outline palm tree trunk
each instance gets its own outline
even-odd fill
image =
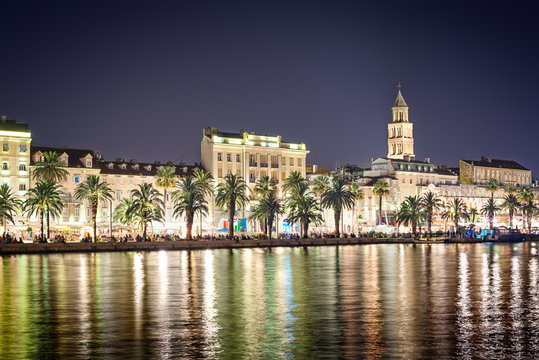
[[[166,206],[167,194],[166,187],[164,187],[163,190],[164,190],[163,199],[163,204],[164,204],[163,209],[163,213],[165,225],[166,228]]]
[[[527,218],[528,232],[529,233],[531,234],[532,220],[532,216],[529,216],[528,214]]]
[[[47,239],[51,238],[50,237],[50,216],[49,207],[47,206],[46,220],[47,222]]]
[[[303,233],[304,231],[304,238],[308,238],[308,232],[309,222],[307,221],[305,221],[304,225],[303,223],[304,228]]]
[[[147,233],[147,210],[143,210],[142,213],[143,232],[143,241],[146,241]]]
[[[43,238],[44,238],[44,210],[42,209],[40,209],[40,218],[41,228],[40,237]]]
[[[97,242],[97,205],[93,204],[91,206],[91,211],[93,227],[93,241],[96,242]]]
[[[382,196],[379,196],[379,221],[378,225],[381,225],[382,223]]]
[[[187,239],[190,240],[192,239],[192,229],[194,217],[193,214],[186,214],[186,221],[187,235]]]
[[[417,222],[416,220],[412,220],[412,231],[414,238],[416,235],[417,226]]]
[[[340,238],[339,222],[340,220],[340,210],[334,210],[334,214],[335,228],[336,238]]]
[[[2,219],[4,227],[4,234],[8,233],[7,232],[7,227],[6,216],[4,215]]]
[[[272,231],[273,221],[274,221],[272,216],[271,216],[267,218],[268,226],[268,231],[267,236],[268,234],[268,239],[271,239]]]
[[[234,226],[235,206],[235,201],[231,200],[228,207],[229,212],[229,216],[228,221],[229,219],[228,230],[228,237],[231,241],[233,239],[234,233]]]

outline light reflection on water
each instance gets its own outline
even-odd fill
[[[39,358],[186,358],[234,359],[281,358],[434,358],[493,359],[502,357],[529,358],[539,352],[539,261],[536,242],[500,245],[377,245],[330,247],[118,253],[3,256],[0,266],[0,359]]]

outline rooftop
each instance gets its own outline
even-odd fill
[[[1,116],[0,119],[0,131],[7,131],[22,132],[26,132],[30,133],[30,129],[28,124],[24,123],[18,123],[15,119],[11,120],[6,118],[6,116]]]
[[[489,167],[509,169],[524,170],[530,170],[515,161],[511,160],[505,160],[482,157],[481,160],[460,160],[474,166],[485,167]]]

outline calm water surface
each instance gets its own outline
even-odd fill
[[[483,244],[435,245],[380,245],[296,248],[78,254],[24,255],[2,257],[0,268],[0,359],[49,358],[111,358],[134,359],[169,358],[263,359],[286,358],[312,359],[319,358],[437,358],[534,358],[539,351],[539,243],[496,245]]]

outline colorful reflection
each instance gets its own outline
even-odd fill
[[[307,358],[375,359],[382,358],[532,358],[539,350],[539,260],[536,243],[500,245],[380,245],[294,248],[79,254],[25,255],[2,257],[0,267],[0,359],[79,358],[167,358],[252,359]]]

